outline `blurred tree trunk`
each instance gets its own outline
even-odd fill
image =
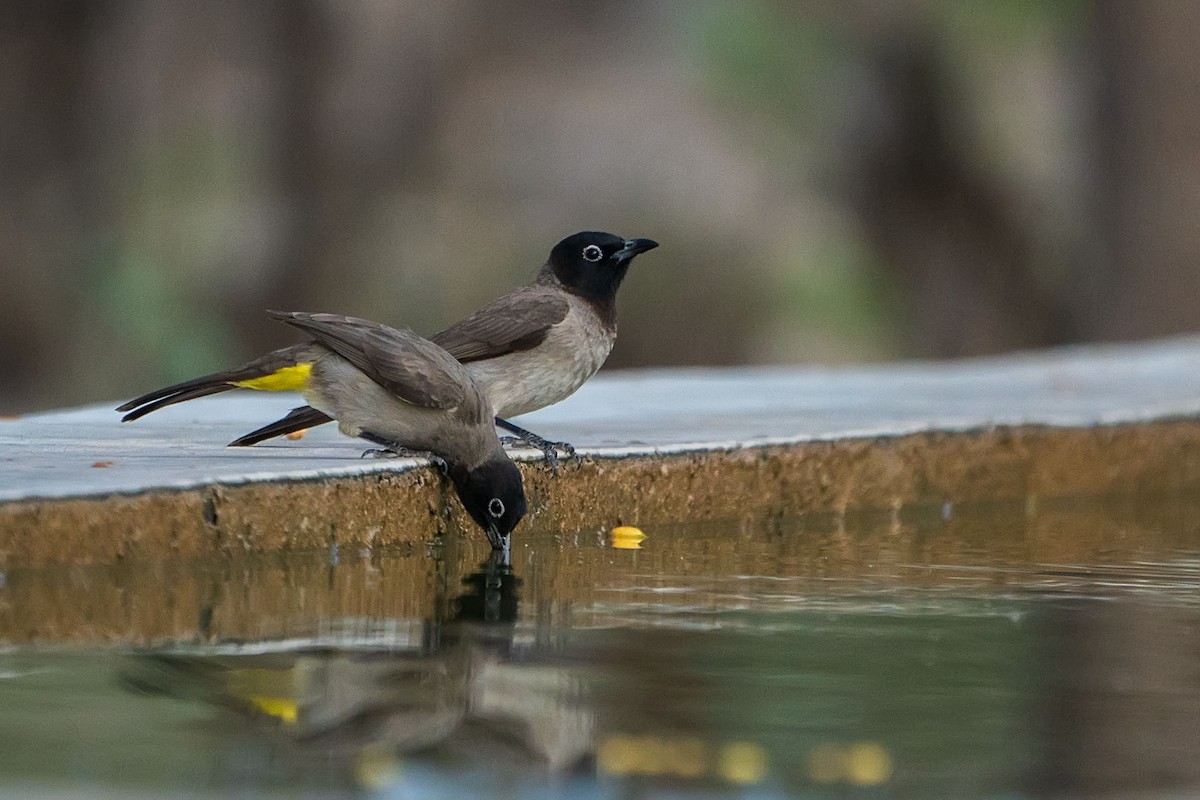
[[[282,335],[277,326],[264,316],[264,307],[291,310],[324,307],[313,299],[330,289],[330,241],[333,210],[327,184],[332,168],[329,136],[323,136],[320,124],[322,99],[328,92],[328,75],[334,61],[331,27],[321,0],[295,0],[270,4],[271,28],[278,35],[264,46],[275,49],[274,83],[279,144],[278,188],[287,212],[287,230],[266,271],[270,278],[261,285],[261,291],[240,296],[234,303],[234,318],[244,352],[254,354],[278,345]]]
[[[933,42],[925,36],[912,34],[877,44],[873,67],[877,102],[859,121],[850,141],[866,145],[847,155],[855,173],[850,180],[850,201],[864,224],[866,234],[899,286],[897,319],[910,320],[908,352],[940,358],[981,354],[1061,343],[1074,337],[1069,314],[1040,279],[1045,265],[1038,263],[1031,231],[1021,223],[1016,202],[978,164],[979,154],[965,147],[959,108]]]
[[[58,376],[53,364],[73,329],[67,322],[81,288],[78,266],[90,228],[92,186],[87,148],[88,100],[87,44],[92,18],[98,11],[95,5],[66,1],[0,4],[0,339],[0,411],[16,409],[56,388],[53,383]]]
[[[1100,0],[1095,5],[1096,51],[1100,69],[1101,100],[1097,120],[1100,156],[1095,171],[1097,207],[1097,256],[1093,268],[1079,278],[1081,287],[1091,283],[1094,297],[1087,333],[1102,338],[1133,338],[1200,330],[1200,55],[1195,36],[1200,29],[1200,4],[1160,0],[1145,0],[1134,3]]]
[[[1158,792],[1186,794],[1200,782],[1200,762],[1194,757],[1200,747],[1200,727],[1195,723],[1200,712],[1200,626],[1191,610],[1138,602],[1130,597],[1121,602],[1077,598],[1069,602],[1063,597],[1043,602],[1030,620],[1043,647],[1038,677],[1043,684],[1043,695],[1030,706],[1043,733],[1042,762],[1031,778],[1033,796],[1111,797],[1154,796]]]
[[[279,137],[278,190],[288,211],[288,232],[261,292],[240,299],[237,326],[248,333],[245,349],[252,353],[279,343],[281,328],[263,315],[264,307],[355,312],[398,323],[397,300],[384,288],[358,285],[345,281],[348,274],[361,282],[398,267],[358,262],[370,254],[369,240],[388,228],[385,211],[397,193],[429,190],[436,177],[439,107],[457,76],[449,66],[461,60],[461,38],[436,29],[440,17],[420,12],[419,4],[349,5],[323,0],[299,0],[271,5],[277,38],[271,43],[277,58]],[[400,34],[385,47],[377,46],[377,27],[395,28]],[[460,26],[463,20],[450,13],[448,27]]]

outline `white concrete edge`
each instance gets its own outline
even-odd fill
[[[999,419],[981,424],[977,419],[958,422],[919,423],[847,430],[832,434],[802,434],[791,436],[687,442],[663,446],[603,446],[577,449],[577,455],[587,458],[612,460],[707,453],[725,453],[743,450],[793,446],[814,443],[903,437],[925,433],[974,433],[1010,427],[1025,427],[1070,430],[1185,419],[1200,415],[1200,401],[1194,408],[1182,410],[1176,406],[1165,412],[1127,413],[1104,415],[1085,424],[1075,415],[1063,422],[1039,420],[1031,421],[1025,418]],[[70,499],[96,499],[106,497],[135,497],[162,491],[186,491],[215,486],[242,486],[259,483],[305,483],[334,478],[343,478],[390,473],[401,474],[430,465],[426,459],[402,457],[333,468],[249,472],[235,476],[198,478],[193,480],[167,481],[134,490],[52,493],[6,497],[0,492],[0,503],[48,501]],[[517,462],[541,462],[542,452],[531,448],[508,450],[509,455]]]

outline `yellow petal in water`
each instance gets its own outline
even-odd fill
[[[762,781],[766,775],[768,767],[768,757],[762,747],[750,742],[733,742],[724,747],[719,756],[719,770],[722,777],[731,782],[741,784],[753,784]]]
[[[386,789],[399,783],[403,776],[401,764],[392,748],[384,743],[374,743],[366,746],[359,752],[354,764],[354,775],[360,786],[377,790]]]
[[[703,740],[696,738],[683,738],[672,742],[667,754],[669,762],[667,772],[684,778],[695,778],[703,776],[707,769],[710,758],[708,746]]]
[[[865,742],[854,745],[848,752],[848,776],[851,783],[862,786],[876,786],[888,781],[893,771],[892,757],[882,745],[872,742]]]
[[[259,696],[250,696],[246,698],[252,705],[265,714],[275,717],[286,723],[293,724],[298,720],[298,708],[296,702],[289,698],[282,698]]]
[[[597,766],[601,771],[616,775],[631,774],[641,771],[642,744],[639,738],[621,735],[612,735],[601,741],[597,749]]]
[[[610,534],[612,547],[619,549],[641,549],[641,543],[648,537],[639,529],[632,526],[618,526],[613,529]]]
[[[887,782],[891,777],[894,769],[892,757],[885,747],[875,742],[863,742],[848,746],[842,746],[831,743],[817,745],[809,752],[807,760],[808,776],[813,780],[820,783],[844,782],[860,786],[877,786]]]

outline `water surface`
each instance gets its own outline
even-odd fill
[[[462,797],[1022,797],[1159,791],[1187,796],[1200,785],[1200,507],[1189,496],[1024,501],[972,507],[922,507],[875,514],[744,521],[707,525],[647,526],[639,549],[617,548],[606,530],[571,536],[535,530],[521,532],[508,565],[488,557],[484,543],[451,538],[402,551],[302,552],[206,561],[138,562],[64,568],[4,564],[0,592],[0,792],[10,796],[117,796]]]

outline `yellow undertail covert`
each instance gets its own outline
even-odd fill
[[[233,381],[233,385],[254,390],[269,391],[300,391],[306,386],[310,376],[312,364],[304,363],[292,366],[284,367],[268,375],[242,381]]]

